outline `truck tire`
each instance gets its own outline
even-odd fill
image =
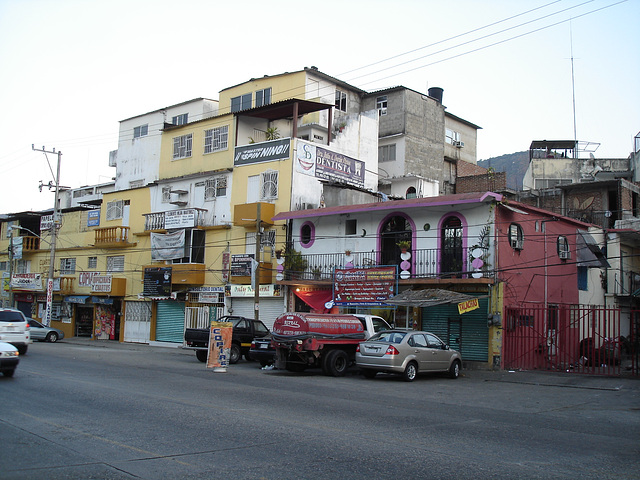
[[[236,344],[232,344],[230,350],[230,354],[229,363],[231,364],[237,364],[241,357],[241,350],[240,346]]]
[[[326,360],[326,369],[328,374],[332,376],[337,377],[344,376],[349,365],[349,358],[346,352],[340,349],[331,350],[327,355]]]
[[[196,350],[196,355],[197,359],[201,362],[206,362],[207,360],[208,355],[208,351],[206,350]]]

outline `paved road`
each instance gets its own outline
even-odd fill
[[[431,375],[409,384],[389,375],[366,380],[354,372],[343,378],[324,377],[317,372],[300,374],[261,370],[257,365],[242,361],[224,373],[209,372],[190,351],[137,345],[70,340],[55,344],[35,343],[23,358],[13,379],[0,377],[0,479],[352,479],[413,478],[478,479],[571,479],[640,478],[640,380],[555,374],[466,371],[458,381]]]

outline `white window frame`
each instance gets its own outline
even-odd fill
[[[376,107],[380,116],[387,115],[388,97],[387,95],[383,95],[376,98]]]
[[[162,189],[161,198],[161,202],[164,203],[170,203],[171,199],[171,186],[163,186]]]
[[[557,239],[557,248],[558,254],[560,259],[571,259],[570,246],[567,237],[560,235]]]
[[[204,131],[204,153],[206,154],[226,150],[228,149],[228,124],[223,126],[210,129]]]
[[[125,255],[118,255],[114,256],[107,256],[107,273],[124,272],[125,259]]]
[[[261,173],[260,178],[260,200],[276,200],[278,197],[278,186],[279,172],[275,170],[267,170]]]
[[[97,257],[93,256],[92,257],[88,257],[87,268],[90,269],[94,270],[97,269]]]
[[[521,225],[515,223],[511,223],[509,227],[509,242],[512,248],[516,250],[523,250],[524,240],[524,232]]]
[[[391,162],[396,160],[396,154],[397,150],[396,148],[396,144],[391,144],[389,145],[383,145],[379,147],[378,158],[379,163],[387,162]]]
[[[134,127],[134,139],[138,138],[149,135],[148,134],[148,124],[138,126]]]
[[[65,258],[60,258],[60,275],[71,275],[76,273],[76,258],[70,257]]]
[[[112,220],[123,219],[124,204],[124,200],[115,200],[107,203],[107,211],[106,213],[108,221]]]
[[[218,197],[226,196],[227,186],[227,177],[225,176],[218,177],[207,179],[205,181],[204,200],[207,201],[214,200]]]
[[[175,125],[184,125],[188,123],[188,113],[184,113],[184,114],[177,115],[172,117],[172,124]]]
[[[335,94],[335,109],[346,113],[347,111],[347,93],[338,89],[336,89]]]
[[[445,132],[445,142],[452,145],[455,145],[455,143],[460,141],[460,133],[448,128],[447,128]]]
[[[188,134],[180,136],[173,138],[173,160],[176,160],[191,157],[192,155],[192,146],[193,134]]]
[[[272,91],[271,87],[269,87],[264,89],[256,91],[255,94],[255,107],[258,107],[271,104],[271,97]]]

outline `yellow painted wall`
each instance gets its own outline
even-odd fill
[[[271,103],[275,103],[284,100],[292,98],[305,99],[306,85],[305,87],[307,75],[305,71],[300,71],[291,73],[260,78],[253,79],[233,87],[223,90],[219,94],[219,108],[221,113],[225,113],[230,112],[231,98],[243,95],[248,93],[252,93],[252,106],[255,106],[255,93],[256,91],[271,87],[272,91]]]

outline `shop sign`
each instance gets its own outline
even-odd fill
[[[87,216],[87,225],[88,227],[99,226],[100,224],[100,210],[98,209],[99,210],[94,210],[88,211]]]
[[[234,165],[236,166],[289,158],[290,150],[290,138],[277,140],[272,141],[246,145],[235,148]]]
[[[225,288],[225,296],[232,297],[255,297],[255,291],[253,287],[249,285],[227,285]],[[259,297],[282,297],[281,287],[280,285],[268,284],[260,285],[259,292]]]
[[[333,293],[335,305],[348,306],[380,306],[385,305],[386,300],[395,295],[396,289],[396,266],[390,266],[388,267],[354,268],[346,269],[336,269],[334,275],[334,291]]]
[[[41,233],[43,231],[50,230],[53,224],[54,220],[54,216],[52,215],[44,215],[40,217],[40,229]]]
[[[296,156],[295,167],[298,172],[318,178],[331,181],[344,183],[359,187],[364,187],[364,176],[365,166],[364,162],[355,159],[314,145],[299,141]]]
[[[24,274],[13,274],[11,282],[11,286],[14,288],[24,290],[43,290],[42,274],[38,273],[26,273]]]
[[[208,303],[212,304],[219,303],[225,303],[222,297],[222,293],[199,292],[198,297],[198,303]]]
[[[479,300],[476,298],[469,300],[459,303],[458,304],[458,308],[459,314],[461,314],[469,312],[479,308]]]
[[[182,209],[165,212],[165,226],[164,228],[168,230],[175,229],[192,228],[196,226],[196,211],[193,209]]]
[[[112,275],[98,275],[93,278],[91,286],[91,292],[100,292],[107,293],[111,291],[112,281]]]
[[[78,286],[83,287],[88,287],[92,285],[94,276],[95,277],[101,275],[99,272],[82,272],[78,273]]]
[[[254,259],[254,254],[248,254],[244,255],[232,255],[231,264],[231,276],[251,276],[252,272],[252,267]]]
[[[161,297],[165,296],[167,297],[171,295],[171,287],[172,271],[171,267],[152,267],[144,269],[143,286],[143,296]]]

